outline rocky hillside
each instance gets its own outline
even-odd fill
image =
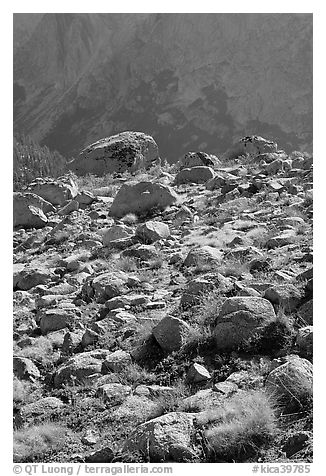
[[[275,140],[288,152],[295,149],[311,150],[312,135],[312,15],[305,14],[47,14],[35,21],[29,21],[29,13],[17,22],[15,34],[19,40],[20,31],[18,27],[23,28],[25,39],[15,50],[14,67],[15,130],[30,135],[36,140],[68,156],[74,155],[90,143],[123,130],[140,130],[153,136],[161,145],[162,156],[174,162],[189,150],[194,149],[219,153],[225,150],[235,137],[257,133]]]
[[[312,337],[313,333],[312,214],[312,157],[297,151],[287,155],[262,138],[247,138],[240,145],[248,151],[225,163],[207,154],[188,154],[173,166],[155,165],[149,170],[83,177],[70,176],[33,180],[26,191],[14,194],[14,440],[14,458],[16,462],[283,462],[312,462]],[[275,151],[262,153],[262,145]]]

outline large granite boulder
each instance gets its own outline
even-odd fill
[[[194,421],[195,415],[188,413],[172,412],[146,422],[138,426],[125,442],[123,450],[131,453],[135,452],[140,453],[147,457],[152,462],[160,462],[169,461],[184,462],[193,460],[196,456],[196,452],[192,442],[194,431]]]
[[[268,374],[266,381],[266,388],[271,392],[279,399],[279,403],[286,403],[291,407],[295,407],[300,403],[304,404],[305,401],[312,396],[313,384],[313,366],[310,361],[307,360],[296,355],[290,355],[285,358],[285,363],[281,362],[273,361],[274,365],[278,365]]]
[[[226,299],[216,320],[214,335],[216,343],[218,349],[233,349],[243,344],[252,336],[261,332],[265,326],[276,318],[272,304],[267,300],[262,297],[233,297]]]
[[[237,142],[234,145],[227,154],[229,158],[236,158],[239,156],[247,154],[256,155],[268,153],[272,153],[277,152],[277,145],[275,142],[267,140],[262,137],[258,136],[247,136],[242,138]]]
[[[152,137],[143,133],[126,131],[110,137],[104,138],[90,145],[83,150],[77,158],[68,164],[69,168],[79,175],[85,175],[89,173],[101,176],[109,173],[129,171],[133,172],[141,168],[150,168],[154,163],[159,161],[159,157],[158,146]]]
[[[129,213],[133,213],[139,215],[153,213],[157,210],[163,210],[176,202],[178,197],[177,195],[170,187],[157,183],[148,182],[144,181],[144,182],[129,184],[124,184],[119,190],[112,204],[110,211],[110,215],[114,217],[120,218]]]
[[[71,177],[61,177],[55,180],[50,178],[38,178],[33,182],[29,185],[28,189],[33,193],[41,197],[49,202],[53,205],[62,205],[76,196],[78,192],[78,188],[76,184]]]
[[[184,321],[178,318],[170,316],[166,316],[153,328],[152,332],[155,339],[163,350],[169,352],[175,351],[181,348],[190,332],[190,326]]]
[[[46,226],[48,219],[47,221],[46,213],[56,210],[53,205],[39,196],[33,193],[27,193],[15,192],[13,195],[13,227],[40,228]]]
[[[65,383],[71,382],[74,380],[78,382],[83,382],[90,376],[97,373],[100,374],[103,362],[107,356],[111,354],[110,350],[97,349],[92,351],[80,353],[72,357],[61,365],[54,374],[54,386],[59,387]]]
[[[198,184],[205,183],[214,177],[214,171],[211,167],[203,166],[196,166],[189,168],[184,168],[178,172],[175,178],[175,184],[181,184],[194,183]]]
[[[177,163],[177,165],[180,170],[184,168],[190,168],[198,166],[204,166],[213,167],[219,165],[220,163],[219,159],[215,156],[204,152],[187,152]]]

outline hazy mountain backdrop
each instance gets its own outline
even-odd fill
[[[241,135],[260,134],[277,141],[281,147],[290,150],[299,148],[310,150],[312,143],[312,14],[77,14],[14,14],[14,129],[16,133],[28,134],[35,140],[67,156],[76,155],[84,146],[101,138],[125,130],[143,131],[153,136],[159,144],[161,155],[171,161],[177,160],[180,155],[190,150],[201,150],[216,153],[225,151],[233,140]]]

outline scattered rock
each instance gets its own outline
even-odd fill
[[[169,187],[158,183],[146,182],[138,182],[140,183],[128,184],[124,184],[120,189],[114,200],[110,209],[110,215],[116,217],[120,218],[130,213],[138,215],[153,213],[160,210],[163,210],[175,203],[178,197],[176,193]]]
[[[211,376],[207,369],[203,366],[197,363],[193,363],[190,367],[187,374],[187,378],[188,382],[196,384],[210,380]]]
[[[62,364],[57,370],[54,375],[54,386],[59,388],[62,384],[74,381],[76,382],[83,383],[90,376],[97,373],[101,373],[102,364],[105,359],[111,352],[108,350],[95,350],[78,354],[74,356]]]
[[[213,265],[213,264],[217,265],[221,263],[222,257],[222,253],[217,249],[210,246],[202,246],[202,247],[191,250],[186,257],[183,264],[185,267],[205,265],[209,264]]]
[[[180,349],[190,331],[190,328],[188,324],[182,320],[178,318],[170,316],[166,316],[152,329],[152,333],[158,343],[163,350],[169,352]]]
[[[46,214],[55,210],[51,204],[34,193],[27,193],[15,192],[13,195],[13,227],[37,228],[41,228],[47,225],[48,221]]]
[[[166,461],[185,462],[194,460],[197,454],[192,444],[192,435],[194,431],[193,420],[194,422],[194,415],[180,412],[169,413],[139,425],[126,441],[123,447],[124,451],[141,453],[149,457],[151,462],[162,462]]]
[[[260,333],[266,325],[276,317],[273,307],[270,302],[265,299],[258,297],[233,297],[227,299],[223,304],[220,312],[216,320],[216,324],[214,332],[215,341],[218,349],[229,349],[234,348],[246,342],[248,338],[255,334]]]
[[[102,373],[105,374],[112,371],[113,372],[119,372],[130,365],[132,361],[130,354],[122,350],[118,350],[107,356],[102,365]]]
[[[184,168],[176,175],[175,179],[175,183],[179,185],[180,184],[194,183],[198,184],[207,182],[208,180],[213,179],[214,175],[214,170],[210,167],[200,166],[196,166],[191,168]]]
[[[147,244],[151,244],[159,240],[167,238],[170,236],[170,231],[168,225],[164,223],[156,221],[148,221],[143,224],[139,225],[136,230],[136,237],[140,239],[143,243]]]
[[[190,168],[198,166],[214,167],[220,165],[220,161],[216,156],[208,154],[204,152],[189,152],[184,155],[184,157],[177,162],[178,169]]]
[[[32,382],[39,378],[40,377],[40,373],[37,367],[36,366],[30,359],[16,356],[18,357],[13,357],[13,369],[14,375],[16,375],[19,379],[23,380],[27,380]]]
[[[47,178],[38,178],[33,182],[29,185],[28,189],[33,193],[41,197],[45,200],[49,202],[53,205],[63,205],[66,201],[74,198],[78,194],[78,189],[76,183],[69,177],[62,177],[55,180]]]
[[[266,388],[275,394],[282,402],[287,404],[291,408],[305,403],[306,400],[312,396],[313,382],[313,369],[312,364],[307,360],[294,355],[286,357],[286,362],[278,366],[270,372],[266,380]]]

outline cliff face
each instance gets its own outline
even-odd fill
[[[25,42],[16,49],[14,57],[14,98],[15,130],[32,135],[35,139],[67,155],[78,153],[84,146],[101,138],[126,130],[143,131],[153,136],[159,145],[162,155],[175,162],[182,153],[196,149],[216,153],[226,150],[237,135],[258,134],[276,140],[283,148],[310,148],[312,141],[312,15],[300,14],[45,14]]]

